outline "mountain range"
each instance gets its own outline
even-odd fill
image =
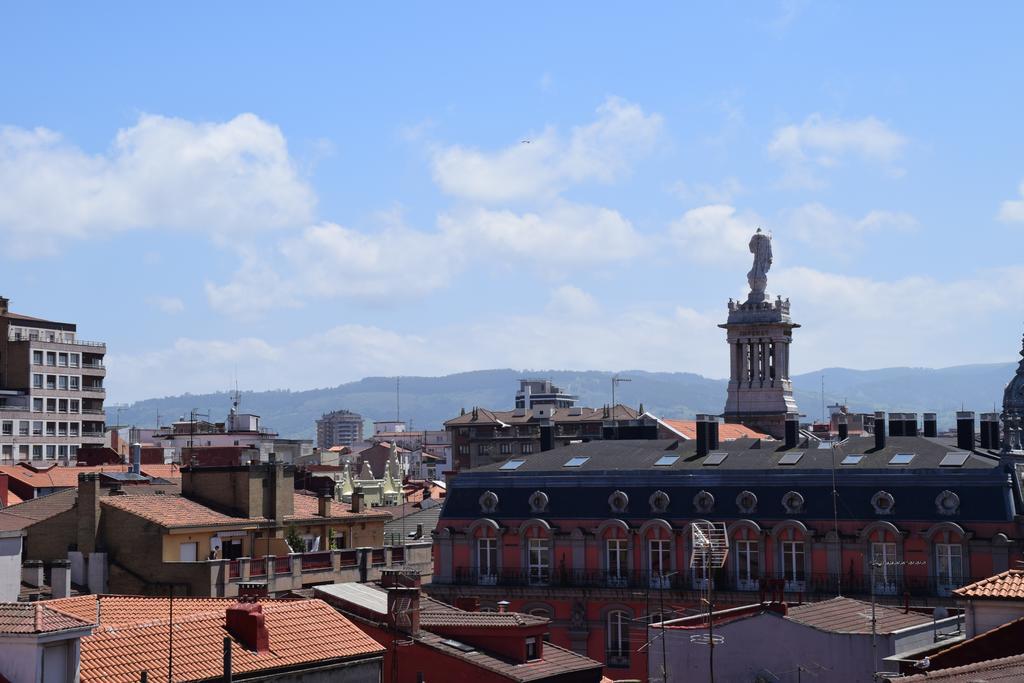
[[[611,373],[603,371],[530,370],[495,369],[460,373],[437,377],[402,377],[399,384],[394,377],[370,377],[333,387],[298,391],[278,390],[241,393],[240,411],[261,415],[262,424],[289,438],[313,438],[316,419],[326,412],[344,408],[361,414],[367,422],[401,417],[415,429],[439,429],[443,422],[476,405],[498,410],[512,408],[519,379],[526,377],[550,379],[562,389],[579,396],[581,405],[597,407],[611,402]],[[806,419],[820,419],[825,404],[845,403],[854,411],[938,412],[940,428],[954,424],[956,410],[967,409],[982,412],[1000,409],[1003,388],[1016,371],[1013,362],[932,369],[901,367],[867,370],[829,368],[793,377],[795,399]],[[725,401],[726,381],[688,373],[624,371],[616,374],[630,381],[617,384],[616,401],[668,418],[692,418],[695,413],[720,413]],[[146,399],[118,409],[108,408],[107,423],[148,427],[172,422],[196,410],[215,421],[223,420],[232,404],[229,392]]]

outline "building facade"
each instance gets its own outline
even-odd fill
[[[76,324],[39,319],[11,312],[7,298],[0,297],[0,463],[9,464],[21,461],[54,462],[64,465],[75,465],[78,449],[84,446],[103,445],[105,441],[104,388],[106,347],[104,343],[78,339]]]
[[[326,449],[336,446],[349,446],[363,441],[363,416],[347,410],[336,410],[322,415],[316,422],[317,446],[321,449]]]

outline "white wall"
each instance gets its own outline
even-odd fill
[[[972,638],[1004,624],[1008,623],[1024,616],[1024,601],[1015,601],[1009,600],[1001,601],[971,600],[966,610],[967,614],[966,636]]]
[[[20,591],[21,569],[22,537],[20,533],[15,536],[0,536],[0,602],[16,602]]]

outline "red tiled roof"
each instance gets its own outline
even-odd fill
[[[250,518],[231,516],[216,511],[200,503],[181,496],[171,495],[156,496],[152,495],[123,495],[103,498],[101,504],[130,513],[168,528],[258,524],[267,520],[263,518]]]
[[[0,511],[0,530],[9,530],[24,529],[36,523],[72,509],[75,504],[77,493],[77,489],[66,489],[17,504]]]
[[[1024,570],[1011,569],[996,575],[957,589],[952,592],[959,597],[968,598],[1024,600]]]
[[[829,600],[790,607],[785,615],[787,619],[818,629],[839,633],[871,633],[871,607],[870,603],[843,597],[838,597]],[[933,618],[928,615],[880,606],[876,606],[875,613],[878,633],[886,634],[905,628],[932,623]]]
[[[246,649],[232,639],[232,668],[237,674],[267,673],[280,668],[311,664],[322,665],[325,661],[381,655],[384,648],[321,600],[262,601],[270,645],[269,652],[259,653]],[[168,598],[126,597],[122,608],[137,608],[137,618],[131,623],[111,624],[102,614],[112,596],[105,596],[101,599],[101,626],[81,643],[81,682],[137,683],[140,671],[147,670],[153,680],[167,680],[168,609]],[[191,681],[218,678],[223,672],[223,637],[229,634],[225,627],[225,610],[235,601],[174,599],[174,680]],[[128,618],[116,611],[114,619]]]
[[[117,472],[127,472],[127,465],[90,466],[74,467],[55,466],[44,471],[37,471],[21,465],[13,465],[11,466],[0,466],[0,471],[32,488],[74,488],[78,486],[78,475],[84,473]]]
[[[1024,655],[1016,655],[1008,657],[984,661],[963,666],[937,670],[911,676],[888,680],[910,683],[916,682],[933,681],[947,683],[983,683],[999,681],[1004,681],[1008,683],[1024,680]]]
[[[156,621],[167,618],[169,609],[169,598],[152,597],[129,595],[101,595],[89,594],[66,598],[52,599],[41,603],[47,607],[81,619],[95,622],[98,615],[99,625],[107,627],[118,627],[152,621]],[[175,597],[174,602],[175,618],[221,611],[238,601],[232,598],[207,598]]]
[[[293,514],[285,516],[286,521],[294,521],[312,519],[322,519],[318,514],[318,501],[316,496],[310,493],[297,492],[294,494]],[[351,510],[350,504],[331,501],[329,510],[330,518],[343,518],[357,516]],[[378,517],[391,520],[392,515],[387,512],[370,509],[357,514],[361,517]]]
[[[39,602],[34,603],[0,603],[0,633],[7,634],[27,634],[55,632],[64,630],[85,628],[93,625],[92,620],[84,620],[50,608]]]
[[[719,438],[724,441],[733,440],[744,438],[759,438],[766,439],[771,438],[767,435],[740,424],[719,423]],[[689,439],[696,439],[696,421],[663,419],[662,421],[671,428]]]
[[[15,505],[24,502],[22,498],[12,491],[8,491],[8,503],[7,501],[8,506]]]

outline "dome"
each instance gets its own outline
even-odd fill
[[[1024,347],[1020,353],[1022,359],[1014,376],[1007,385],[1004,391],[1003,406],[1004,414],[1009,415],[1024,415]]]

